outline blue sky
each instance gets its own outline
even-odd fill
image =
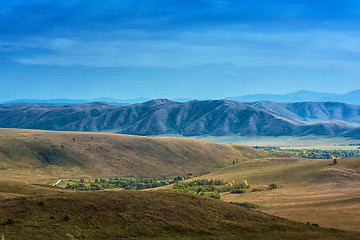
[[[124,99],[140,97],[159,98],[219,98],[258,93],[288,93],[303,89],[322,92],[343,93],[360,88],[360,1],[316,0],[240,0],[236,1],[218,0],[183,0],[179,1],[149,0],[138,1],[134,0],[107,1],[83,0],[14,0],[0,2],[0,82],[1,90],[0,101],[27,98],[45,99],[56,98],[90,99],[104,97]]]

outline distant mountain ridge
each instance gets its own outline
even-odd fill
[[[232,101],[247,102],[268,101],[285,103],[296,102],[306,102],[310,101],[315,102],[341,102],[356,105],[360,105],[360,90],[355,90],[342,95],[341,94],[327,93],[316,92],[312,91],[301,90],[296,92],[282,95],[280,94],[254,94],[232,97],[226,97],[223,99]],[[133,98],[131,99],[122,99],[103,97],[104,98],[88,99],[21,99],[3,102],[1,104],[12,104],[27,103],[55,105],[58,104],[78,104],[96,102],[101,102],[118,103],[122,105],[135,104],[143,103],[152,99],[144,97]],[[177,102],[186,102],[191,101],[195,99],[187,98],[176,98],[170,100]],[[208,100],[206,99],[197,99],[198,100]]]
[[[235,97],[226,97],[225,99],[234,101],[247,102],[252,102],[261,101],[265,100],[275,102],[305,102],[309,101],[316,102],[340,102],[357,105],[360,105],[360,90],[355,90],[342,95],[338,94],[330,93],[322,93],[310,91],[301,90],[296,92],[282,95],[278,94],[258,94],[246,95]]]
[[[151,135],[174,134],[188,136],[208,135],[217,136],[231,135],[248,136],[277,136],[326,135],[357,134],[356,128],[360,123],[360,107],[352,105],[339,103],[315,103],[309,102],[286,104],[268,102],[242,103],[234,101],[223,100],[191,101],[183,103],[164,99],[156,99],[144,103],[124,106],[116,104],[101,102],[81,104],[57,105],[22,104],[8,104],[0,105],[0,127],[7,128],[24,128],[49,130],[74,131],[112,132],[139,135]]]
[[[257,101],[259,102],[247,103],[246,104],[262,109],[263,109],[274,114],[288,118],[299,122],[308,123],[317,123],[327,121],[336,121],[343,122],[349,124],[355,125],[360,125],[360,106],[357,106],[343,103],[335,102],[306,102],[284,103],[278,103],[267,101]]]

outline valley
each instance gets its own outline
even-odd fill
[[[313,149],[328,149],[326,150],[335,149],[350,149],[354,150],[360,147],[360,140],[356,139],[343,137],[339,136],[318,136],[311,135],[307,136],[275,136],[277,137],[269,136],[207,136],[202,136],[190,137],[194,139],[223,143],[244,145],[249,146],[278,147],[285,148],[295,148],[302,149],[300,148]]]
[[[339,159],[338,164],[334,166],[331,159],[307,159],[284,152],[269,153],[248,146],[182,138],[166,137],[147,137],[106,133],[82,132],[61,132],[19,129],[0,129],[0,207],[2,211],[0,215],[0,234],[7,239],[17,239],[26,234],[31,239],[46,239],[47,235],[54,239],[94,239],[127,237],[141,239],[195,238],[202,239],[236,239],[360,239],[357,227],[360,223],[360,188],[360,159]],[[98,191],[77,191],[65,188],[70,183],[95,181],[95,179],[125,178],[170,180],[181,175],[179,182],[187,183],[203,179],[242,182],[246,180],[250,187],[245,193],[234,193],[223,191],[219,193],[221,199],[210,198],[208,192],[203,195],[177,192],[172,190],[176,183],[164,186],[141,190],[124,190],[120,188],[111,188]],[[280,188],[269,190],[265,189],[272,184],[277,184]],[[65,179],[56,187],[51,186],[61,179]],[[257,206],[255,210],[246,206]],[[256,191],[252,189],[264,189]]]
[[[360,240],[360,30],[360,1],[226,0],[167,1],[163,0],[128,1],[34,0],[0,1],[0,240],[110,240],[114,239],[147,240]]]

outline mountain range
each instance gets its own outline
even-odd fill
[[[223,100],[191,101],[183,103],[164,99],[157,99],[143,103],[131,105],[122,105],[103,102],[98,102],[82,104],[61,104],[55,105],[27,104],[6,104],[0,105],[0,128],[23,128],[49,130],[72,131],[111,132],[139,135],[155,135],[174,134],[188,136],[210,135],[215,136],[233,135],[246,136],[288,136],[319,135],[359,137],[360,115],[360,107],[344,103],[322,102],[277,103],[266,101],[252,102],[247,104],[234,101]]]
[[[282,95],[278,94],[253,94],[234,97],[226,97],[223,99],[227,100],[243,102],[269,101],[278,102],[283,102],[287,103],[292,102],[305,102],[309,101],[316,102],[340,102],[357,105],[360,105],[360,90],[355,90],[342,95],[338,94],[330,93],[325,93],[302,90],[296,92]],[[105,98],[87,99],[21,99],[3,102],[1,104],[11,104],[26,103],[45,104],[49,105],[64,104],[78,104],[94,102],[102,102],[117,103],[124,106],[125,105],[142,103],[151,100],[150,98],[142,97],[130,99],[122,99],[103,97]],[[170,100],[180,102],[186,102],[191,101],[196,99],[184,98],[176,98]],[[203,100],[208,100],[206,99],[200,99]]]
[[[224,99],[243,102],[252,102],[264,100],[276,102],[302,102],[306,101],[321,102],[340,102],[357,105],[360,105],[360,90],[355,90],[344,94],[324,93],[309,91],[302,90],[296,92],[282,95],[278,94],[258,94],[246,95],[235,97],[228,97]]]

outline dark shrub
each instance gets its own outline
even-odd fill
[[[236,194],[242,194],[246,192],[248,190],[243,188],[241,189],[234,189],[229,193]]]

